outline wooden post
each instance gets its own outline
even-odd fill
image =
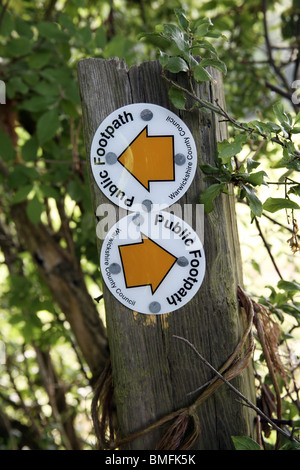
[[[131,311],[117,301],[103,284],[106,313],[107,332],[111,357],[115,400],[120,429],[123,436],[139,431],[171,412],[192,404],[199,394],[189,394],[215,376],[199,359],[193,350],[173,335],[184,337],[195,346],[210,364],[219,369],[233,352],[243,333],[244,323],[237,299],[237,286],[242,284],[241,260],[233,197],[222,195],[216,199],[214,211],[204,217],[204,247],[207,265],[204,281],[196,296],[184,307],[172,313],[161,315],[146,315]],[[175,110],[168,98],[168,84],[161,76],[161,67],[157,61],[142,63],[127,70],[126,64],[118,59],[82,59],[78,65],[78,74],[83,113],[84,131],[88,163],[91,143],[96,130],[105,117],[118,108],[132,103],[147,102],[165,107],[179,115],[192,132],[198,151],[198,165],[205,163],[213,165],[217,142],[227,137],[226,123],[218,123],[217,117],[197,111],[185,112]],[[251,409],[242,405],[226,385],[222,385],[214,394],[200,405],[197,409],[201,432],[192,449],[217,450],[233,449],[231,435],[253,436],[254,416]],[[169,423],[129,442],[127,449],[154,449]],[[212,102],[218,97],[220,104],[224,103],[222,85],[219,74],[212,70],[218,84],[213,86],[207,83],[197,87],[198,96]],[[203,180],[203,175],[198,167],[194,180],[187,192],[180,200],[180,204],[198,204],[200,195],[206,184]],[[233,380],[234,386],[249,399],[254,400],[254,381],[251,366]],[[95,212],[98,205],[109,202],[100,191],[91,174],[90,185]],[[185,87],[185,77],[179,77]]]

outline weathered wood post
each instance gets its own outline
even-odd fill
[[[199,359],[193,350],[174,336],[186,338],[218,370],[233,353],[244,332],[245,322],[238,304],[237,289],[242,283],[241,260],[233,197],[223,196],[216,198],[214,211],[204,217],[204,248],[206,259],[206,270],[203,283],[194,298],[181,309],[161,315],[147,315],[129,310],[114,297],[103,283],[108,338],[111,357],[115,402],[121,435],[125,436],[143,429],[172,412],[192,405],[201,392],[190,394],[215,376]],[[126,64],[118,59],[82,59],[78,65],[78,74],[83,113],[84,131],[88,163],[90,165],[90,150],[93,137],[100,123],[111,113],[120,107],[134,103],[152,103],[167,108],[181,117],[192,133],[198,150],[198,165],[205,163],[213,165],[217,141],[226,138],[226,125],[213,116],[196,111],[184,112],[174,109],[168,98],[168,84],[161,76],[161,67],[157,61],[144,63],[127,70]],[[254,420],[253,411],[239,402],[235,394],[224,384],[197,407],[194,422],[199,424],[199,434],[192,448],[202,450],[221,450],[233,448],[231,436],[253,436]],[[171,421],[131,440],[125,448],[130,449],[155,449],[161,437],[172,422]],[[199,195],[206,185],[199,167],[191,185],[179,202],[182,206],[187,203],[196,206],[199,202]],[[254,380],[249,366],[233,380],[233,384],[250,400],[254,400]],[[219,84],[213,87],[206,83],[197,89],[198,96],[212,102],[217,98],[223,103],[222,88],[219,75],[214,74]],[[91,173],[90,186],[95,212],[99,205],[109,202],[100,190]],[[99,240],[99,250],[103,241]]]

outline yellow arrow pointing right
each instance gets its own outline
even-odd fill
[[[126,286],[128,288],[150,285],[152,290],[153,295],[169,272],[177,260],[177,258],[159,245],[144,235],[142,235],[142,241],[137,243],[119,246],[119,250],[122,262]]]

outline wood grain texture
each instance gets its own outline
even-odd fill
[[[193,402],[197,396],[188,394],[203,384],[212,377],[211,371],[204,366],[186,344],[175,339],[173,335],[182,336],[189,340],[215,368],[219,368],[231,354],[241,335],[243,324],[237,301],[237,285],[242,283],[241,260],[233,197],[223,195],[217,198],[213,212],[204,217],[204,247],[207,265],[204,281],[196,296],[184,307],[170,314],[160,315],[145,315],[130,311],[116,300],[103,285],[108,337],[112,361],[116,405],[121,430],[124,435],[142,429],[168,413]],[[82,59],[78,65],[78,74],[83,113],[85,142],[88,162],[91,143],[96,130],[105,117],[119,107],[133,103],[146,102],[164,106],[180,116],[192,132],[198,151],[198,168],[191,186],[179,202],[183,204],[197,204],[205,185],[199,166],[205,162],[213,165],[217,142],[227,137],[226,125],[211,115],[197,111],[185,112],[176,110],[169,101],[168,94],[169,86],[161,76],[160,64],[156,61],[143,63],[127,70],[126,64],[118,59]],[[231,435],[253,435],[253,412],[236,401],[236,397],[223,385],[220,390],[198,409],[202,432],[195,449],[215,450],[232,448]],[[222,83],[219,75],[213,71],[218,84],[213,86],[206,83],[197,88],[198,96],[211,101],[217,97],[223,104]],[[250,368],[232,382],[248,399],[253,399],[254,380]],[[159,429],[132,442],[128,448],[135,449],[154,449],[163,430]],[[90,186],[95,212],[98,205],[109,202],[101,192],[90,173]],[[185,85],[185,77],[177,77]]]

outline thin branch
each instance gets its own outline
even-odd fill
[[[260,225],[256,216],[254,219],[260,236],[268,253],[272,263],[276,271],[280,278],[280,279],[284,279],[283,278],[277,265],[273,256],[271,252],[270,247],[262,232]]]
[[[286,89],[286,91],[290,91],[290,88],[288,83],[285,77],[282,73],[281,71],[276,64],[273,57],[272,47],[269,36],[267,20],[267,14],[268,0],[263,0],[263,20],[265,39],[266,46],[270,64],[276,74],[280,79],[282,83]]]
[[[242,130],[246,132],[251,135],[252,133],[256,133],[260,135],[263,139],[268,139],[268,136],[264,133],[258,130],[248,126],[245,126],[244,124],[237,121],[233,118],[219,105],[218,100],[216,100],[216,105],[211,104],[201,99],[196,95],[187,89],[179,85],[175,82],[167,77],[166,77],[163,72],[161,76],[173,86],[187,95],[191,97],[203,107],[223,117],[226,121],[230,122],[233,126]],[[272,143],[276,143],[284,148],[287,147],[285,143],[280,141],[279,137],[273,137],[269,139]]]
[[[31,411],[30,407],[26,404],[24,400],[21,392],[18,388],[15,381],[11,368],[12,357],[11,356],[7,356],[6,361],[6,370],[13,388],[19,399],[20,406],[24,411],[24,412],[29,420],[30,424],[30,425],[38,437],[41,438],[41,431],[38,424],[37,423],[33,417]]]
[[[61,161],[49,159],[38,158],[38,162],[42,162],[46,163],[62,165],[72,165],[75,163],[72,161]],[[80,160],[80,165],[85,165],[88,163],[84,160]]]
[[[293,76],[293,81],[296,81],[298,79],[298,75],[300,63],[300,58],[298,53],[297,56],[297,57],[295,61],[295,64]]]
[[[273,91],[285,98],[291,101],[291,94],[287,92],[286,92],[277,86],[272,84],[269,82],[265,82],[266,87]]]
[[[266,415],[255,405],[251,402],[229,382],[202,356],[192,343],[191,343],[185,338],[175,335],[172,336],[184,342],[193,350],[203,363],[213,371],[216,376],[220,379],[237,395],[251,408],[258,414],[262,417],[279,433],[283,435],[290,440],[294,440],[290,434],[288,434],[279,427]]]
[[[52,13],[55,8],[57,1],[58,0],[50,0],[49,4],[46,10],[44,17],[44,21],[49,21],[51,19]]]

